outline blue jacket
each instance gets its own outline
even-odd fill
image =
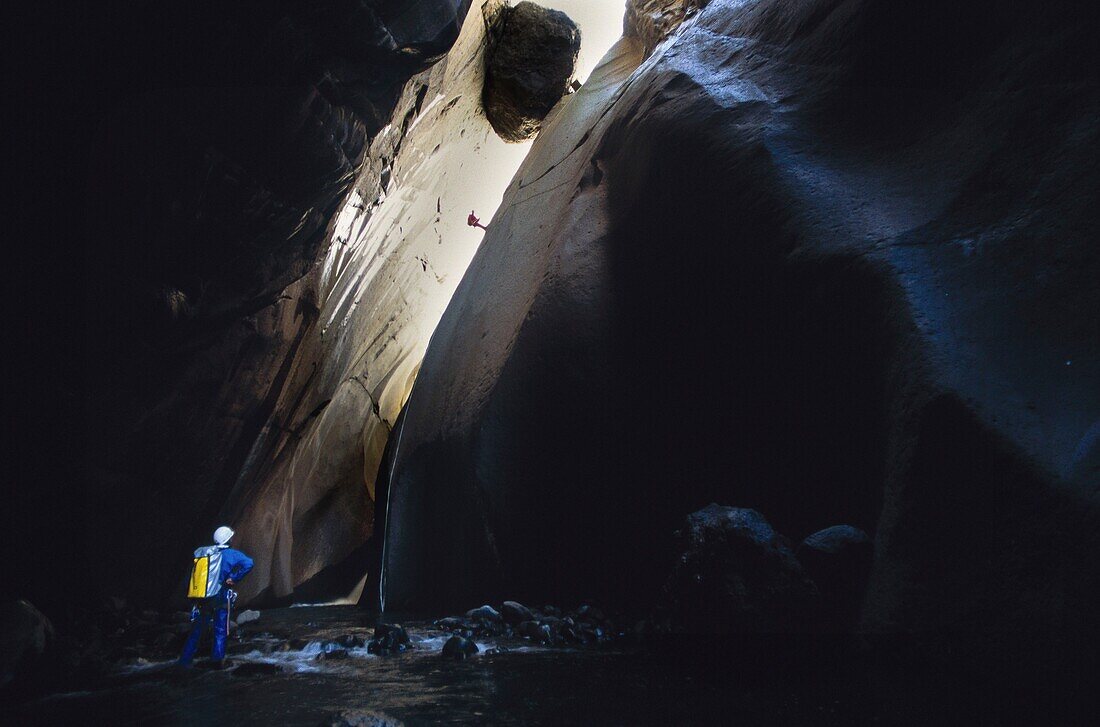
[[[254,564],[252,559],[240,551],[230,548],[221,549],[222,563],[220,577],[224,587],[226,579],[233,579],[235,583],[245,577],[252,569]]]

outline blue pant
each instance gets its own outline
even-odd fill
[[[214,639],[211,657],[214,662],[224,660],[228,630],[228,610],[224,602],[215,607],[204,605],[201,609],[199,617],[195,620],[179,660],[180,665],[189,665],[192,661],[197,650],[203,633],[207,627],[213,624]]]

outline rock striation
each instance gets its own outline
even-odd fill
[[[486,115],[496,132],[508,142],[520,142],[534,137],[541,128],[542,122],[554,106],[569,90],[581,44],[581,33],[576,24],[564,13],[525,0],[514,6],[501,6],[485,21],[491,25],[487,52],[483,104]]]

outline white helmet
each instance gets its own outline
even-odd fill
[[[221,526],[216,529],[213,536],[214,540],[217,545],[227,547],[229,540],[234,536],[234,532],[229,526]]]

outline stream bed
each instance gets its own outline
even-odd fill
[[[1042,716],[1045,705],[996,689],[872,656],[866,648],[849,648],[821,639],[760,640],[671,639],[643,642],[628,638],[588,646],[544,647],[516,637],[476,639],[480,652],[461,662],[442,658],[441,649],[449,634],[427,621],[405,620],[412,646],[407,652],[379,657],[360,645],[325,654],[338,639],[370,639],[375,617],[354,606],[272,609],[231,637],[229,668],[216,671],[202,666],[205,647],[193,668],[183,670],[169,660],[133,659],[86,689],[47,696],[22,705],[16,713],[18,724],[309,725],[336,724],[341,714],[372,713],[405,724],[625,725],[740,724],[967,724]]]

